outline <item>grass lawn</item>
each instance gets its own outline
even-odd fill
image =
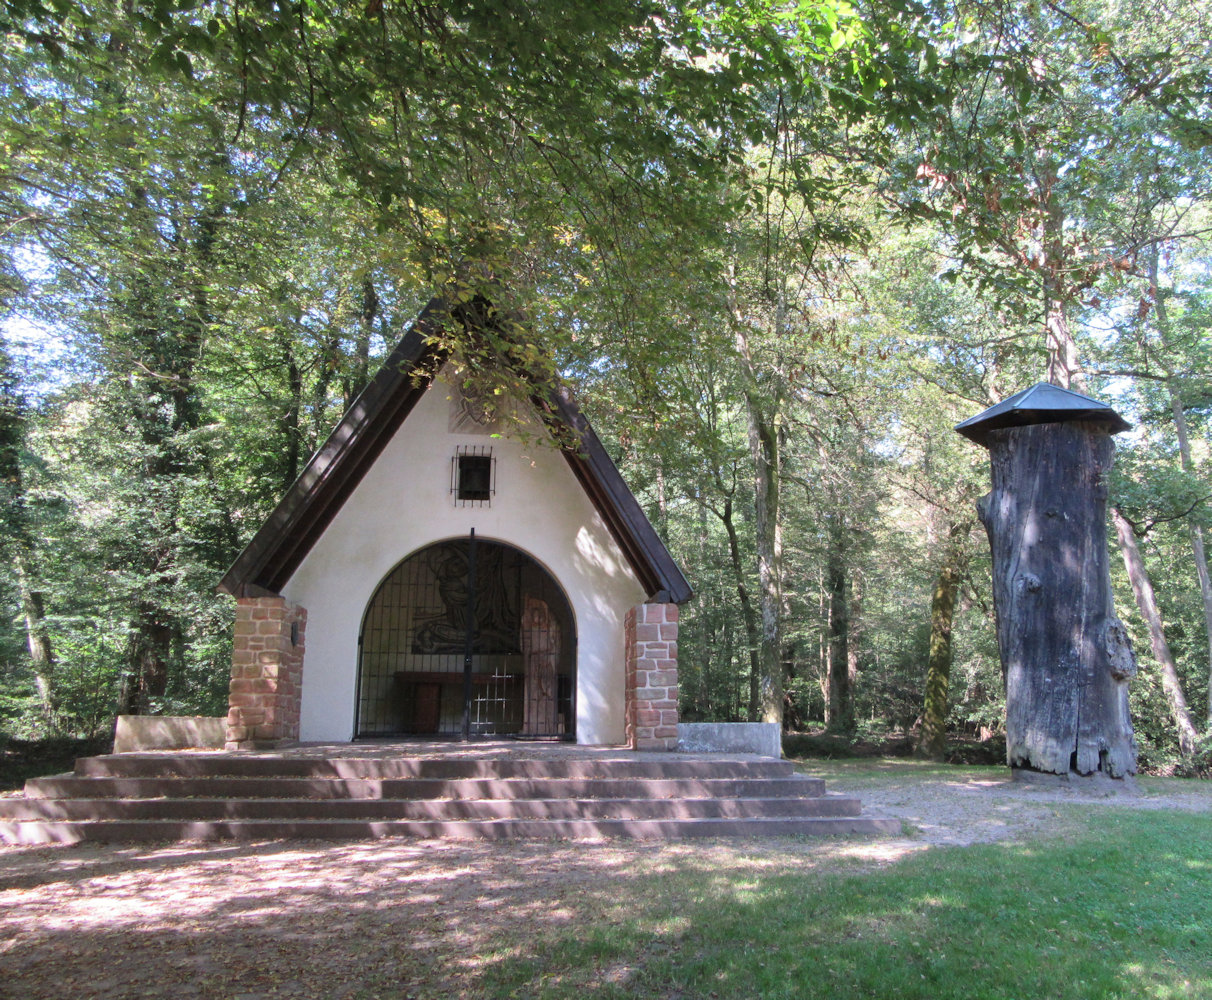
[[[1212,830],[1208,816],[1133,812],[1098,807],[1085,810],[1084,831],[1066,841],[932,849],[867,872],[784,870],[768,852],[725,870],[711,871],[689,861],[660,877],[655,893],[644,883],[615,884],[575,901],[566,929],[543,927],[523,941],[506,936],[482,956],[480,996],[599,997],[931,998],[1015,998],[1206,998],[1212,995]]]

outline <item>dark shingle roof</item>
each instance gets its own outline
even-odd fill
[[[1091,421],[1105,423],[1112,435],[1128,429],[1132,426],[1107,404],[1077,392],[1047,383],[1039,383],[1011,396],[980,413],[956,425],[955,431],[979,444],[985,445],[989,431],[997,429],[1043,423],[1073,421]]]

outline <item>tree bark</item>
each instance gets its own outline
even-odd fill
[[[1113,509],[1112,514],[1121,553],[1137,605],[1149,629],[1152,652],[1161,669],[1162,683],[1178,733],[1180,749],[1184,756],[1191,756],[1195,751],[1198,738],[1182,688],[1175,660],[1164,634],[1164,629],[1151,581],[1149,577],[1132,527],[1118,509]]]
[[[1048,158],[1041,169],[1044,202],[1043,243],[1044,258],[1042,271],[1045,323],[1045,341],[1048,359],[1047,382],[1064,388],[1084,392],[1086,388],[1076,345],[1068,321],[1068,311],[1074,292],[1067,284],[1064,237],[1064,210],[1053,189],[1057,181],[1056,164]]]
[[[1055,773],[1130,775],[1136,771],[1136,752],[1128,706],[1128,680],[1137,670],[1127,633],[1113,609],[1106,538],[1106,480],[1115,446],[1103,425],[1078,421],[992,430],[987,437],[992,466],[992,490],[980,503],[979,512],[991,545],[998,640],[1006,686],[1008,763],[1013,767]]]
[[[849,568],[847,661],[847,674],[852,696],[857,687],[863,624],[862,612],[863,578],[860,570],[852,564]]]
[[[759,711],[762,721],[782,724],[784,691],[782,671],[781,584],[781,548],[779,457],[777,429],[764,421],[756,403],[747,392],[746,397],[751,456],[753,461],[756,500],[755,525],[759,564],[759,605],[761,622]]]
[[[1202,599],[1205,633],[1208,642],[1209,658],[1207,725],[1212,728],[1212,586],[1202,527],[1193,515],[1188,520],[1188,529],[1193,559]],[[1168,384],[1172,409],[1177,433],[1182,466],[1187,473],[1194,471],[1184,409],[1173,387]]]
[[[16,556],[17,579],[27,640],[38,697],[44,711],[51,714],[54,710],[54,675],[55,661],[52,643],[45,619],[45,603],[43,594],[31,587],[31,573],[27,551],[19,551]]]
[[[765,414],[758,392],[756,374],[744,321],[738,317],[734,325],[737,350],[741,362],[747,431],[755,495],[755,532],[759,566],[759,609],[761,621],[760,670],[758,707],[761,721],[783,724],[784,680],[782,674],[782,592],[781,483],[780,420],[776,405],[773,415]]]
[[[286,446],[283,453],[280,492],[285,493],[298,477],[303,460],[304,430],[301,425],[303,402],[303,382],[302,373],[289,335],[279,329],[278,338],[282,353],[282,359],[287,378],[288,402],[281,421],[281,427]]]
[[[25,479],[20,456],[26,437],[25,407],[13,388],[16,381],[7,354],[0,347],[0,497],[4,502],[0,520],[6,521],[7,539],[14,567],[37,694],[44,712],[53,714],[55,697],[54,686],[55,658],[49,630],[46,625],[44,595],[36,587],[36,547],[26,502]]]
[[[359,309],[359,323],[352,354],[346,374],[342,381],[343,397],[343,410],[347,411],[369,381],[369,365],[370,343],[374,325],[380,309],[380,301],[373,283],[369,277],[365,277],[362,282]]]
[[[747,642],[749,668],[748,721],[755,722],[759,720],[760,704],[760,683],[761,673],[760,650],[761,639],[759,633],[756,615],[745,579],[745,575],[739,549],[739,542],[732,514],[732,497],[726,497],[723,510],[719,515],[728,536],[730,557],[735,583],[735,587],[741,607]]]
[[[967,535],[970,525],[953,522],[950,526],[943,560],[937,576],[932,597],[931,616],[931,629],[922,725],[918,746],[918,754],[928,759],[942,761],[946,752],[946,721],[949,710],[949,687],[952,662],[952,634],[954,611],[965,565],[963,538]]]
[[[855,722],[850,672],[849,637],[850,632],[844,519],[841,514],[835,512],[830,529],[827,562],[827,576],[829,600],[829,679],[826,712],[827,727],[830,731],[849,734],[854,732]]]

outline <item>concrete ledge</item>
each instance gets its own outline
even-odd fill
[[[212,749],[223,749],[226,733],[226,718],[194,717],[169,717],[121,715],[116,718],[114,753],[123,753],[144,750],[168,750],[193,748]]]
[[[748,753],[777,758],[781,758],[781,727],[776,723],[678,723],[678,751],[689,753],[721,752],[726,753]]]

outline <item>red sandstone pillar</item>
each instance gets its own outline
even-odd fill
[[[678,701],[677,656],[678,608],[677,604],[642,604],[628,611],[625,620],[625,726],[627,743],[632,750],[673,751],[677,745]]]
[[[226,749],[250,749],[298,741],[306,610],[279,597],[238,598],[226,734]]]

